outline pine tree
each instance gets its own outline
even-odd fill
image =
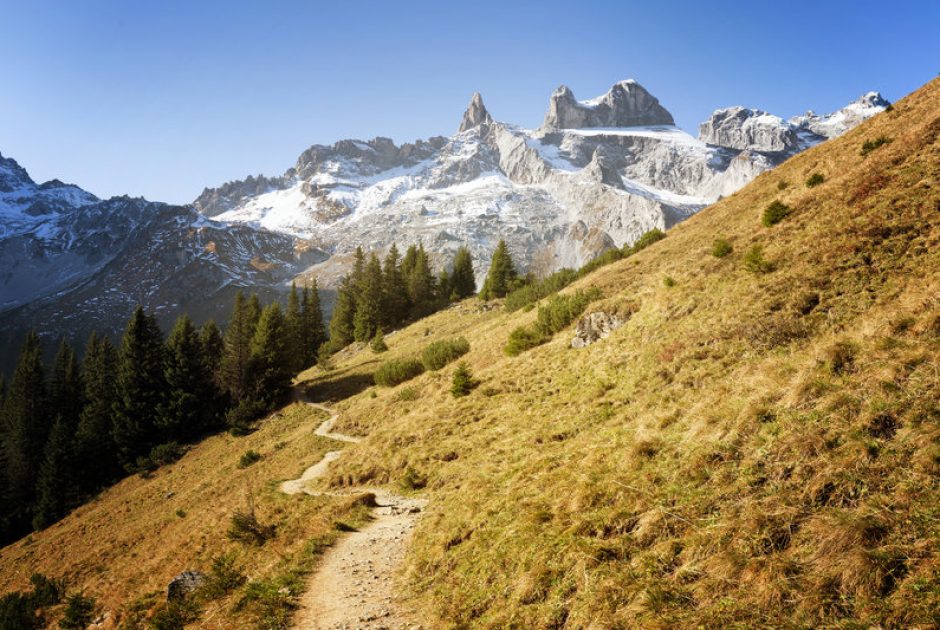
[[[507,246],[504,240],[500,240],[493,254],[489,271],[481,293],[481,299],[488,300],[504,297],[511,290],[513,282],[517,279],[517,273]]]
[[[410,306],[407,287],[399,259],[399,252],[397,247],[394,243],[389,250],[384,261],[382,284],[383,292],[383,310],[382,325],[388,328],[392,328],[398,325],[407,318]]]
[[[361,246],[357,246],[355,253],[353,270],[350,276],[351,280],[351,283],[355,293],[360,292],[364,276],[366,263],[365,254]]]
[[[387,351],[388,347],[384,340],[384,335],[381,328],[378,328],[371,342],[370,347],[374,353],[382,353]]]
[[[381,265],[376,255],[372,254],[362,276],[356,304],[356,311],[354,317],[354,338],[358,341],[368,341],[373,337],[381,322],[383,310],[383,289],[382,285],[383,279]]]
[[[414,265],[407,279],[409,296],[412,304],[412,311],[415,316],[425,315],[430,311],[434,296],[435,285],[428,258],[422,244],[419,244]]]
[[[242,293],[237,292],[232,314],[225,332],[224,343],[224,351],[220,367],[221,381],[224,389],[236,404],[248,394],[248,385],[247,376],[250,353],[250,344],[255,328],[251,303],[247,301]]]
[[[214,385],[211,374],[202,355],[202,346],[197,330],[188,316],[184,314],[177,319],[167,339],[164,362],[165,389],[159,415],[160,442],[191,440],[206,431],[212,423]]]
[[[297,374],[310,364],[305,362],[304,349],[304,339],[302,315],[300,297],[297,290],[296,283],[292,281],[286,313],[286,322],[289,351],[291,358],[290,366],[293,373]]]
[[[123,337],[120,351],[117,377],[118,395],[114,410],[113,435],[119,461],[126,470],[133,470],[138,456],[148,454],[159,438],[158,426],[160,405],[166,385],[164,377],[164,347],[161,332],[154,316],[145,314],[143,308],[138,306],[131,317]]]
[[[476,281],[473,268],[472,257],[470,251],[467,247],[461,246],[455,254],[453,272],[451,276],[451,282],[456,299],[463,299],[472,296],[476,290]]]
[[[436,288],[436,301],[441,305],[445,305],[450,302],[453,291],[452,278],[446,269],[442,269],[438,277]]]
[[[330,323],[330,346],[333,352],[337,351],[347,346],[354,340],[355,297],[351,277],[345,277],[338,288],[336,301]]]
[[[74,434],[79,421],[79,417],[84,406],[84,391],[79,363],[73,350],[67,341],[63,338],[57,351],[49,384],[49,395],[50,413],[61,416],[69,434]]]
[[[115,477],[119,469],[112,435],[113,409],[117,401],[116,375],[117,371],[117,351],[108,339],[92,333],[86,345],[82,368],[84,385],[84,398],[86,403],[81,413],[75,434],[74,461],[76,478],[82,491],[94,490]]]
[[[320,301],[317,279],[314,278],[312,287],[304,287],[301,312],[303,324],[302,331],[303,354],[305,366],[313,365],[318,359],[318,352],[321,345],[326,341],[326,337]]]
[[[228,405],[227,394],[224,388],[222,377],[221,365],[225,347],[224,339],[219,327],[210,319],[199,328],[199,339],[203,368],[210,379],[211,389],[211,399],[207,407],[207,421],[210,428],[219,426],[224,412]]]
[[[7,500],[2,511],[5,517],[6,527],[16,529],[28,524],[28,510],[34,495],[35,482],[50,428],[47,411],[45,375],[42,364],[40,339],[35,332],[30,332],[25,339],[4,403],[0,434],[3,438],[3,452],[5,463]]]
[[[406,253],[401,262],[401,272],[407,286],[408,279],[411,275],[417,262],[418,252],[417,246],[411,245],[406,251]]]
[[[292,380],[288,342],[288,334],[286,321],[279,305],[275,303],[265,308],[251,342],[251,354],[249,371],[252,384],[253,398],[265,404],[270,408],[280,402],[289,391]]]
[[[43,460],[39,468],[36,489],[36,501],[33,512],[32,526],[36,530],[40,530],[55,522],[64,515],[66,507],[70,503],[68,495],[73,483],[73,476],[70,469],[71,452],[70,447],[73,435],[62,415],[57,415],[44,450]]]
[[[451,393],[454,398],[462,397],[467,395],[472,391],[476,384],[468,365],[464,362],[460,362],[455,371],[452,378],[452,382]]]
[[[258,294],[252,293],[248,301],[247,307],[247,317],[252,335],[257,325],[262,311],[262,307]]]

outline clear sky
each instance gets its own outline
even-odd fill
[[[940,0],[746,1],[723,2],[548,0],[529,2],[286,1],[132,0],[0,0],[0,152],[16,159],[39,181],[56,178],[78,184],[101,197],[125,193],[170,202],[189,202],[205,187],[253,174],[280,175],[309,144],[384,135],[399,142],[454,132],[472,92],[479,91],[495,119],[533,127],[541,123],[551,91],[563,82],[582,100],[602,93],[618,79],[635,78],[660,99],[681,127],[693,133],[714,108],[742,104],[787,117],[811,109],[830,112],[872,89],[894,101],[935,77],[940,69]]]

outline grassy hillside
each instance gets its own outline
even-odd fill
[[[423,493],[431,500],[409,554],[404,578],[430,627],[653,627],[938,625],[940,605],[940,113],[940,81],[935,81],[845,136],[806,152],[670,231],[663,241],[581,279],[563,293],[595,287],[603,294],[587,311],[618,312],[629,320],[609,337],[578,351],[569,347],[573,326],[512,359],[502,352],[511,331],[536,319],[537,310],[508,313],[471,299],[385,337],[390,350],[378,356],[366,348],[349,348],[335,357],[333,370],[312,369],[301,376],[314,399],[332,402],[341,413],[336,430],[368,436],[335,462],[328,482],[335,486],[388,483]],[[311,434],[321,418],[305,407],[291,406],[248,438],[213,437],[150,479],[129,478],[47,530],[0,551],[0,590],[24,587],[32,570],[67,579],[114,609],[127,608],[186,568],[207,568],[212,558],[231,550],[255,584],[207,605],[201,626],[241,627],[270,612],[256,602],[239,611],[232,606],[250,591],[291,598],[319,550],[337,536],[337,522],[360,523],[365,509],[350,499],[280,495],[276,482],[297,476],[333,445]],[[471,342],[465,360],[479,384],[467,397],[449,394],[455,363],[391,388],[372,386],[372,375],[384,360],[417,356],[431,342],[458,336]],[[246,547],[226,539],[229,520],[251,491],[262,522],[277,524],[277,536],[262,547]],[[239,456],[251,448],[265,457],[246,469],[237,468]],[[714,257],[715,239],[726,239],[732,251]],[[815,173],[823,183],[806,186]]]
[[[464,334],[472,346],[465,358],[481,384],[469,397],[453,399],[449,392],[452,366],[392,388],[365,388],[380,360],[366,349],[341,360],[336,371],[304,374],[316,396],[343,398],[340,430],[371,435],[347,452],[331,474],[334,485],[426,479],[430,505],[408,558],[408,579],[417,602],[437,625],[452,627],[577,627],[940,624],[940,252],[940,81],[935,81],[847,135],[802,154],[669,232],[668,238],[627,259],[601,269],[565,291],[598,286],[605,297],[587,309],[633,313],[625,326],[587,349],[570,350],[571,328],[547,344],[510,359],[501,352],[512,329],[535,319],[535,312],[482,312],[469,301],[386,338],[391,350],[380,359],[412,356],[433,340]],[[711,253],[718,237],[731,243],[732,253],[720,258]],[[776,200],[786,207],[764,222],[765,209]],[[862,155],[865,142],[890,139]],[[805,183],[818,172],[825,181],[811,187]]]
[[[229,552],[250,583],[221,599],[208,602],[199,626],[209,628],[250,627],[257,619],[285,613],[290,593],[297,594],[303,586],[302,577],[320,552],[338,535],[336,523],[354,524],[364,520],[368,511],[354,499],[284,495],[276,489],[280,480],[297,478],[304,469],[319,460],[327,450],[336,450],[336,441],[314,436],[314,430],[327,416],[304,405],[294,404],[268,418],[257,432],[242,438],[222,435],[206,439],[176,463],[159,469],[152,478],[129,477],[53,526],[0,550],[0,593],[27,588],[32,572],[65,579],[71,592],[82,591],[97,598],[102,609],[126,622],[138,615],[145,619],[160,607],[169,580],[188,568],[209,572],[212,559]],[[246,510],[249,493],[254,503],[256,515],[261,524],[277,526],[275,536],[261,547],[230,541],[227,534],[234,512]],[[261,460],[240,469],[241,456],[250,449],[261,455]],[[234,606],[248,591],[253,581],[256,597],[235,611]]]

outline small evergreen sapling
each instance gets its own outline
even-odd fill
[[[460,362],[455,371],[452,380],[451,393],[454,398],[457,398],[469,395],[471,391],[475,388],[477,384],[473,377],[468,365],[464,362]]]

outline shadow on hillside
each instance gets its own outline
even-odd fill
[[[325,378],[314,381],[306,381],[301,385],[310,401],[320,403],[334,402],[345,399],[357,394],[374,385],[372,373],[356,373],[350,374],[345,371],[330,372]]]

